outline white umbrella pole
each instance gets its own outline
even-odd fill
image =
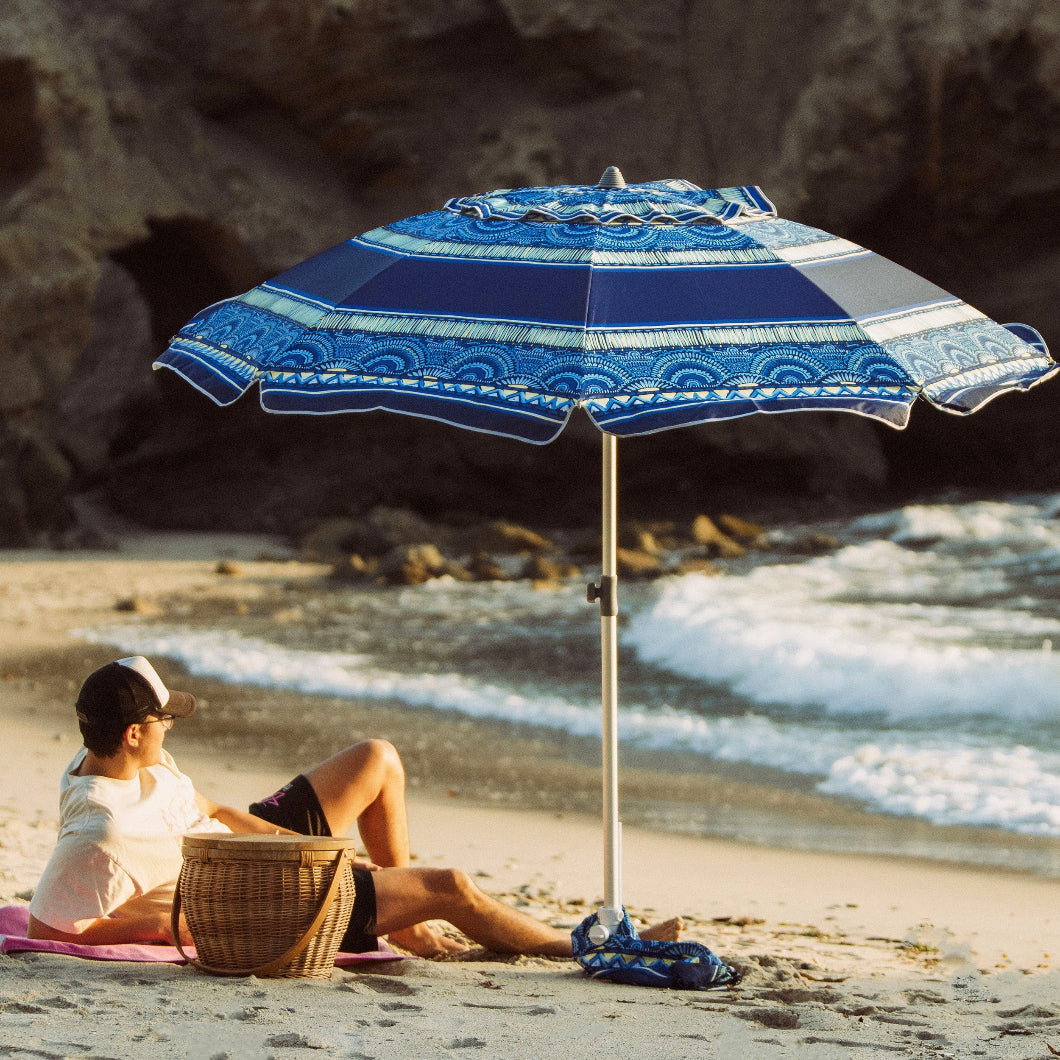
[[[621,882],[621,827],[618,814],[618,749],[617,726],[618,699],[617,658],[617,576],[616,553],[617,481],[617,440],[614,435],[602,433],[602,575],[600,585],[589,585],[589,600],[600,600],[601,624],[602,759],[604,835],[604,905],[597,913],[599,924],[589,933],[595,942],[605,941],[622,919]]]

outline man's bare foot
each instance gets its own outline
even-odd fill
[[[681,917],[674,917],[638,931],[639,937],[646,940],[655,941],[678,941],[684,928],[684,923]]]
[[[420,923],[409,928],[389,933],[388,938],[390,942],[419,956],[428,957],[455,956],[467,952],[469,947],[432,930],[425,924]]]

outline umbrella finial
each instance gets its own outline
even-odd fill
[[[627,186],[626,182],[622,174],[618,168],[614,166],[609,166],[604,172],[597,184],[597,188],[616,189],[621,189]]]

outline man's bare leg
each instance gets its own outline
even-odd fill
[[[481,891],[464,872],[447,869],[416,868],[381,870],[374,875],[377,905],[377,931],[391,935],[403,927],[434,919],[446,920],[478,944],[494,952],[503,953],[572,957],[572,943],[569,933],[552,927],[504,904]]]
[[[433,919],[448,921],[475,942],[493,952],[566,957],[573,956],[571,933],[553,927],[506,905],[480,890],[465,872],[449,869],[414,868],[406,870],[381,870],[374,875],[377,907],[377,930],[394,938],[402,924]],[[679,916],[639,931],[641,939],[673,941],[679,938],[684,925]],[[451,944],[420,955],[431,956],[454,952]],[[436,936],[444,944],[452,941]]]
[[[404,868],[410,865],[410,846],[405,795],[405,775],[398,751],[386,740],[368,740],[349,747],[305,773],[316,794],[333,833],[340,836],[350,834],[355,822],[370,861],[384,868]],[[434,932],[424,924],[418,923],[390,932],[379,930],[399,946],[421,955],[462,952],[465,947]]]
[[[405,774],[397,750],[385,740],[370,740],[351,746],[306,773],[335,835],[348,835],[356,823],[370,860],[384,868],[407,868],[411,862],[405,793]],[[494,946],[463,927],[444,912],[427,912],[411,923],[403,912],[404,924],[389,928],[377,927],[380,934],[388,935],[397,945],[424,956],[465,951],[465,946],[432,931],[421,921],[444,918],[479,943],[499,952],[540,952]],[[560,955],[570,955],[570,937],[487,897],[472,884],[471,889],[492,905],[493,912],[503,918],[506,913],[516,917],[515,925],[506,925],[507,938],[523,938],[518,927],[547,930],[548,936],[531,936],[530,941],[556,943],[557,936],[562,939]],[[683,925],[678,918],[640,931],[642,939],[676,939]],[[377,894],[381,876],[376,874]]]
[[[334,835],[349,835],[356,824],[370,860],[383,867],[406,867],[411,863],[405,794],[405,775],[398,751],[386,740],[368,740],[349,747],[305,773],[315,792]]]

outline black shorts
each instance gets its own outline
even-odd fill
[[[269,797],[250,805],[248,812],[279,827],[286,828],[304,835],[331,836],[332,832],[315,792],[307,778],[300,773],[289,783]],[[372,871],[355,867],[353,871],[355,884],[355,901],[349,924],[339,948],[342,952],[357,953],[378,949],[378,939],[375,933],[377,916],[376,897]]]

